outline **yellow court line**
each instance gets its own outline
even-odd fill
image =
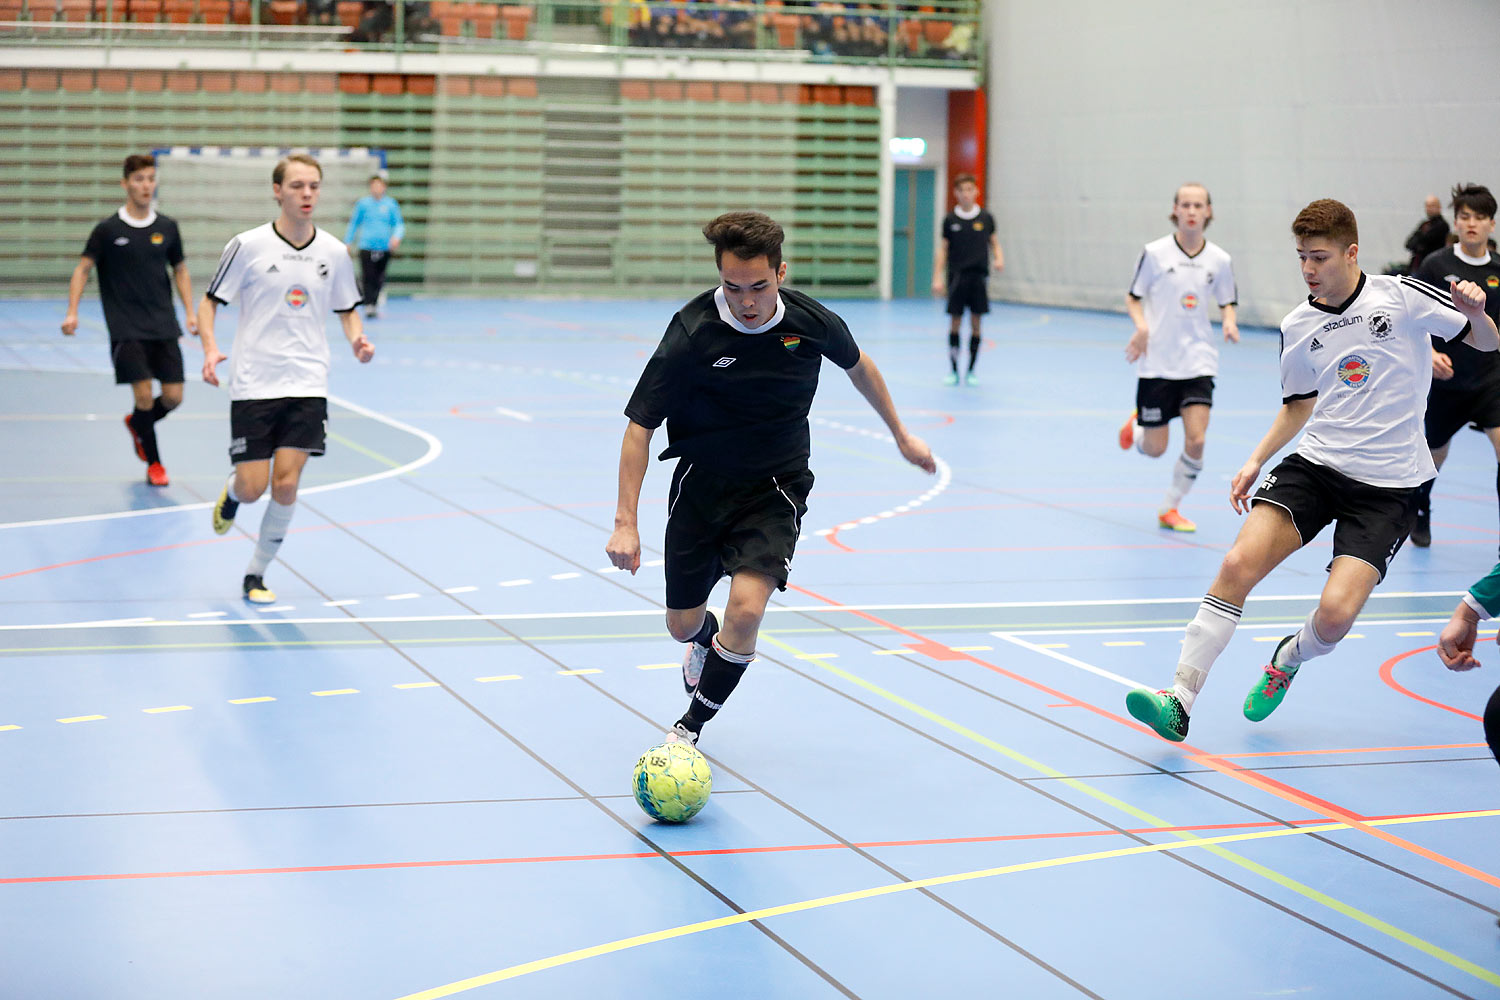
[[[1224,844],[1338,831],[1351,829],[1345,823],[1328,823],[1323,825],[1226,835],[1218,837],[1137,846],[1041,860],[968,872],[889,884],[755,910],[638,935],[510,967],[401,997],[397,1000],[435,1000],[529,974],[675,938],[774,917],[899,893],[1011,874],[1140,855],[1198,848],[1214,848]],[[1370,826],[1500,816],[1500,809],[1471,812],[1370,821]],[[1434,946],[1434,953],[1456,967],[1500,987],[1500,975]],[[1404,934],[1388,924],[1389,931]]]
[[[987,645],[978,645],[974,646],[954,646],[950,647],[951,651],[958,652],[992,651],[995,647]]]
[[[391,468],[398,468],[401,464],[381,454],[363,446],[345,437],[330,431],[326,433],[326,437],[347,448],[374,460],[382,463]]]
[[[90,721],[104,720],[108,716],[100,715],[88,715],[84,716],[61,718],[55,720],[60,723],[67,724]]]
[[[406,690],[426,688],[433,688],[441,686],[437,682],[433,681],[401,683],[393,685],[395,689]]]
[[[521,675],[510,674],[508,675],[498,675],[479,677],[475,678],[476,682],[485,683],[516,680],[522,679]]]
[[[604,672],[598,668],[582,668],[580,669],[563,669],[556,672],[558,676],[572,676],[598,674]]]
[[[1107,641],[1102,644],[1107,647],[1132,647],[1143,646],[1145,643],[1139,640],[1130,640],[1126,641]]]
[[[682,665],[677,662],[672,662],[668,663],[663,663],[645,664],[637,665],[636,669],[643,670],[654,670],[675,668]]]
[[[0,725],[0,731],[20,730],[22,727],[18,725],[12,725]]]
[[[147,714],[158,714],[191,710],[191,706],[183,705],[176,705],[174,706],[166,706],[143,709],[142,711]]]
[[[229,704],[239,705],[269,702],[277,700],[270,696],[260,696],[258,697],[253,697],[234,699],[229,700]]]
[[[333,689],[309,692],[311,695],[322,697],[330,696],[347,695],[360,693],[358,689],[346,688],[344,689]]]
[[[1500,986],[1500,976],[1450,953],[1427,941],[1279,872],[1213,844],[1189,831],[1173,831],[1173,836],[1190,843],[1203,841],[1209,852],[1222,859],[1448,964]],[[998,753],[1090,798],[1119,810],[1149,825],[1160,827],[1177,826],[1044,764],[833,664],[817,661],[819,667],[917,715]],[[799,651],[764,631],[761,640],[793,654]]]

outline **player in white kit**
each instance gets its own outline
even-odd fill
[[[316,159],[302,153],[283,158],[272,173],[272,192],[281,209],[277,220],[241,233],[228,243],[197,315],[204,353],[203,380],[219,386],[216,366],[227,359],[215,342],[214,323],[217,307],[239,301],[240,313],[230,360],[231,442],[229,453],[235,469],[213,509],[213,529],[221,535],[231,528],[239,504],[256,501],[270,484],[271,498],[261,524],[257,544],[243,580],[243,596],[252,603],[273,604],[277,597],[263,582],[264,571],[278,551],[292,517],[302,470],[309,456],[325,453],[329,351],[324,319],[330,310],[339,315],[345,337],[359,361],[368,363],[374,352],[357,313],[360,297],[345,243],[312,225],[323,173]]]
[[[1239,342],[1236,312],[1237,296],[1230,255],[1203,235],[1213,217],[1211,198],[1205,186],[1189,182],[1176,190],[1171,216],[1176,231],[1144,246],[1125,304],[1136,328],[1125,349],[1126,361],[1136,364],[1138,381],[1135,411],[1120,429],[1118,438],[1121,449],[1135,448],[1151,458],[1162,456],[1169,444],[1169,421],[1181,416],[1185,445],[1173,468],[1172,481],[1158,512],[1159,527],[1184,532],[1196,531],[1196,525],[1176,509],[1202,469],[1205,440],[1218,365],[1218,353],[1207,305],[1211,298],[1220,308],[1225,341]]]
[[[1333,557],[1319,602],[1298,631],[1282,639],[1243,704],[1245,717],[1260,722],[1278,706],[1303,661],[1331,652],[1348,631],[1414,524],[1419,487],[1436,475],[1423,432],[1423,412],[1432,376],[1430,335],[1488,352],[1500,347],[1496,326],[1484,310],[1485,290],[1471,281],[1456,282],[1447,291],[1408,277],[1365,275],[1358,264],[1357,225],[1352,211],[1339,202],[1324,198],[1305,207],[1291,226],[1309,297],[1282,321],[1281,375],[1283,403],[1269,430],[1232,482],[1231,503],[1247,519],[1187,631],[1172,687],[1155,692],[1139,687],[1126,696],[1129,713],[1168,740],[1184,740],[1193,704],[1212,665],[1231,639],[1250,591],[1276,566],[1334,522]],[[1296,450],[1261,479],[1261,466],[1306,427]]]

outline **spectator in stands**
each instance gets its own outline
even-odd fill
[[[731,9],[723,11],[723,21],[727,46],[735,48],[756,48],[756,14],[751,0],[725,0],[725,5]]]
[[[1404,273],[1411,274],[1415,272],[1427,255],[1445,247],[1449,230],[1447,223],[1443,216],[1441,202],[1436,195],[1428,195],[1425,201],[1426,216],[1407,239],[1405,247],[1412,255]]]
[[[397,201],[388,195],[384,175],[376,174],[369,179],[369,194],[357,202],[344,239],[346,245],[357,249],[361,265],[363,302],[368,318],[375,318],[382,303],[385,272],[392,254],[399,248],[405,233],[404,221]]]

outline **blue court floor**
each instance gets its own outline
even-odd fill
[[[266,577],[281,603],[252,608],[238,594],[263,507],[245,506],[231,534],[214,536],[208,509],[227,473],[228,399],[190,374],[185,404],[158,428],[171,487],[149,488],[121,424],[130,393],[113,385],[96,301],[73,340],[60,336],[61,302],[5,302],[0,315],[0,988],[4,998],[742,998],[1500,998],[1500,777],[1477,718],[1500,676],[1500,650],[1484,644],[1481,671],[1449,673],[1430,650],[1459,593],[1496,560],[1495,458],[1481,435],[1463,430],[1435,489],[1432,548],[1403,550],[1349,639],[1306,669],[1283,708],[1262,724],[1245,721],[1239,705],[1275,641],[1303,620],[1321,586],[1331,543],[1320,537],[1265,581],[1197,704],[1188,743],[1170,745],[1134,724],[1122,707],[1129,686],[1170,682],[1181,634],[1237,529],[1227,485],[1279,405],[1276,335],[1258,330],[1224,350],[1204,474],[1182,507],[1200,531],[1174,536],[1154,523],[1178,441],[1161,461],[1118,450],[1114,434],[1134,401],[1122,316],[1003,306],[987,319],[977,387],[946,387],[945,321],[932,301],[834,303],[884,372],[901,412],[943,460],[935,477],[907,466],[843,373],[828,365],[813,417],[815,486],[789,589],[772,602],[755,665],[701,743],[715,770],[713,799],[688,825],[653,825],[628,794],[633,762],[683,710],[678,646],[665,634],[660,546],[669,466],[654,463],[642,496],[643,569],[611,572],[603,550],[612,522],[623,404],[677,303],[397,300],[368,330],[378,355],[360,367],[335,337],[329,455],[311,462],[290,534]],[[183,341],[191,374],[202,354]]]

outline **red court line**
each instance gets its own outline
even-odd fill
[[[586,861],[661,859],[661,853],[643,852],[372,863],[360,864],[71,875],[0,878],[0,885],[183,878],[222,876],[321,873],[548,863]],[[691,850],[665,853],[674,858],[808,852],[855,848],[866,849],[894,847],[938,846],[1117,836],[1127,834],[1223,831],[1313,825],[1327,822],[1321,816],[1284,823],[1273,821],[1185,826],[1136,828],[1123,831],[1102,828],[1097,830],[933,839],[862,842],[853,844],[833,843]]]
[[[1286,801],[1322,812],[1329,818],[1433,862],[1500,889],[1500,877],[1473,867],[1361,821],[1357,815],[1307,795],[1294,788],[1260,774],[1246,770],[1210,754],[1193,755],[1190,759],[1235,779],[1268,792]]]
[[[1184,742],[1176,744],[1189,752],[1189,760],[1251,785],[1293,804],[1317,813],[1451,869],[1500,889],[1500,878],[1369,825],[1357,814],[1279,781],[1244,769]],[[861,611],[846,609],[850,613],[917,640],[907,646],[921,652],[926,647],[943,650],[946,658],[967,660],[1008,678],[1059,698],[1141,732],[1152,733],[1146,727],[967,654],[953,653],[949,648],[919,634]],[[788,584],[789,588],[835,607],[844,607],[836,602],[799,586]],[[1382,669],[1383,677],[1387,667],[1406,656],[1434,648],[1429,646],[1392,658]]]
[[[1483,721],[1480,716],[1416,694],[1395,681],[1393,674],[1395,665],[1408,657],[1435,649],[1436,645],[1428,645],[1390,658],[1381,665],[1379,673],[1382,680],[1392,689],[1417,701],[1475,721]]]

